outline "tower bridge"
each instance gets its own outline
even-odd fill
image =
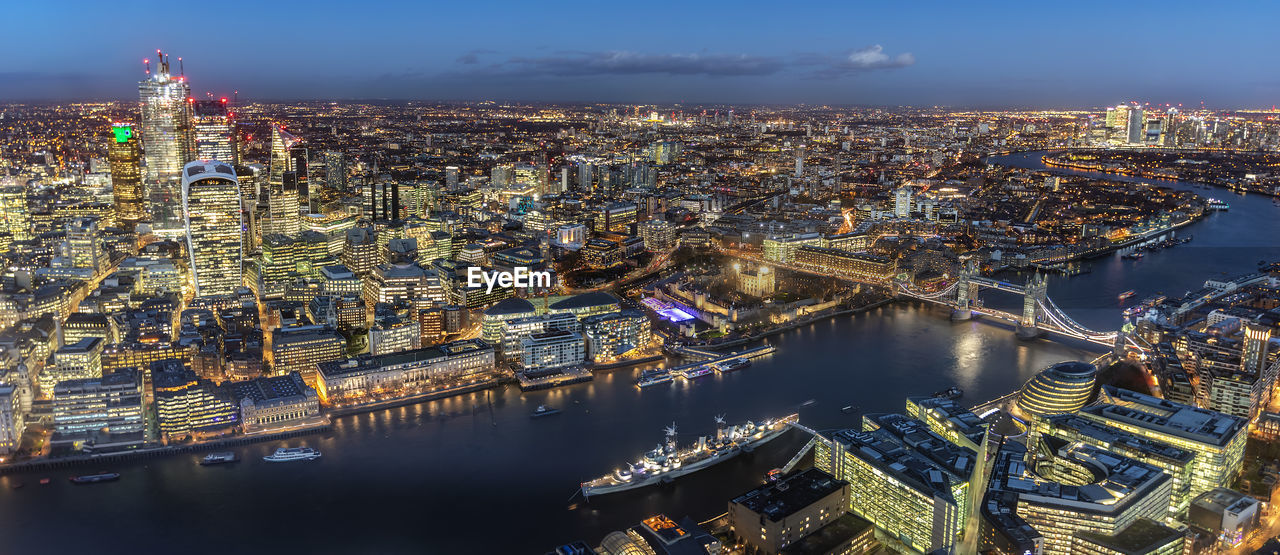
[[[1140,347],[1135,341],[1122,331],[1096,331],[1078,323],[1057,306],[1047,294],[1047,279],[1041,274],[1037,273],[1024,284],[1020,285],[979,276],[975,264],[970,259],[965,264],[955,282],[943,289],[931,292],[914,289],[909,283],[901,281],[896,283],[898,293],[905,297],[950,306],[953,320],[967,320],[976,315],[996,318],[1011,323],[1019,337],[1032,338],[1048,333],[1074,338],[1121,351],[1129,346]],[[1023,307],[1021,315],[982,306],[978,299],[981,289],[993,289],[1023,296]]]

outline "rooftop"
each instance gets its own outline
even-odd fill
[[[1184,533],[1173,529],[1152,520],[1144,518],[1133,522],[1130,526],[1112,536],[1083,531],[1075,533],[1078,537],[1125,555],[1136,555],[1156,552],[1156,548],[1166,545],[1183,537]]]
[[[1100,403],[1081,410],[1080,415],[1104,420],[1120,422],[1187,439],[1223,447],[1245,429],[1246,419],[1173,402],[1111,386],[1104,386]]]
[[[1196,453],[1161,442],[1126,433],[1118,430],[1075,415],[1064,414],[1049,417],[1045,419],[1052,427],[1074,431],[1085,437],[1091,438],[1111,446],[1122,446],[1165,459],[1186,463],[1194,459]]]
[[[338,376],[387,367],[420,362],[431,362],[436,360],[483,350],[493,350],[488,344],[478,339],[467,339],[423,348],[380,355],[363,354],[353,358],[324,362],[317,364],[319,373],[324,376]]]
[[[595,291],[576,295],[551,304],[549,308],[552,310],[566,310],[587,308],[620,304],[620,300],[612,294],[601,291]]]
[[[775,522],[806,508],[847,486],[848,482],[837,479],[823,471],[815,468],[805,470],[788,474],[775,483],[763,485],[749,491],[733,499],[731,503],[742,506]]]
[[[490,307],[483,312],[484,316],[498,316],[537,312],[534,306],[530,301],[520,298],[512,297],[501,300]]]
[[[242,399],[249,398],[255,401],[263,401],[281,399],[291,397],[304,396],[308,387],[297,372],[293,372],[287,375],[268,377],[262,377],[247,381],[233,382],[228,386],[236,399]]]
[[[837,519],[809,534],[799,541],[784,548],[781,553],[785,555],[824,555],[835,552],[834,550],[850,539],[865,533],[873,527],[872,523],[851,513],[845,513]]]

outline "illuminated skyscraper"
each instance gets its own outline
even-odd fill
[[[108,154],[116,215],[121,225],[130,231],[136,226],[137,222],[146,218],[146,205],[144,201],[144,189],[142,183],[142,162],[140,141],[131,124],[123,123],[112,123],[112,138],[108,146]]]
[[[195,157],[191,131],[190,87],[183,76],[171,76],[168,56],[159,53],[156,73],[151,73],[148,65],[148,77],[139,83],[143,150],[146,167],[144,182],[148,190],[154,231],[160,236],[178,236],[182,233],[181,186],[183,165]]]
[[[239,160],[235,147],[232,115],[227,108],[227,99],[223,98],[219,100],[196,101],[193,106],[193,124],[196,159],[205,160],[216,160],[238,164]]]
[[[73,267],[80,268],[92,268],[95,276],[105,268],[108,261],[108,256],[102,244],[102,239],[99,233],[98,222],[96,218],[88,217],[77,217],[66,224],[66,255],[71,261]]]
[[[1244,340],[1242,356],[1242,372],[1257,375],[1263,374],[1268,356],[1268,349],[1271,337],[1270,327],[1254,322],[1247,322],[1244,327]],[[1269,376],[1270,381],[1265,381],[1268,385],[1274,382],[1275,376]]]
[[[910,186],[904,185],[895,190],[894,195],[894,216],[898,218],[906,218],[910,216],[913,191]]]
[[[14,184],[13,179],[8,179],[0,188],[0,232],[6,232],[12,235],[12,240],[28,240],[32,238],[31,229],[31,220],[26,187]]]
[[[299,212],[299,203],[298,186],[296,174],[286,179],[286,174],[294,171],[292,158],[289,150],[300,141],[277,125],[272,125],[272,132],[270,162],[268,182],[268,194],[269,212],[271,221],[270,232],[294,237],[301,231],[301,222]]]
[[[342,153],[337,151],[327,151],[324,153],[325,165],[325,185],[330,188],[341,191],[346,191],[348,187],[346,164]]]
[[[197,297],[233,293],[242,282],[241,212],[239,198],[239,187],[234,171],[230,165],[214,161],[197,161],[186,165],[182,181],[182,204],[191,265]]]

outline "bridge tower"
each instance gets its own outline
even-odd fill
[[[1124,360],[1127,355],[1128,336],[1136,327],[1127,316],[1118,332],[1117,330],[1112,354],[1116,361]]]
[[[972,258],[966,258],[959,273],[956,294],[956,305],[952,312],[952,321],[959,321],[968,320],[972,317],[971,308],[972,302],[976,300],[978,291],[978,284],[971,280],[977,276],[976,264]]]
[[[1022,317],[1016,328],[1016,333],[1019,338],[1028,339],[1040,336],[1044,331],[1037,327],[1041,317],[1041,306],[1047,296],[1047,278],[1038,272],[1024,285],[1024,308]]]

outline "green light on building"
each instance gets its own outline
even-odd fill
[[[116,125],[111,128],[117,143],[126,143],[132,136],[132,130],[131,126]]]

